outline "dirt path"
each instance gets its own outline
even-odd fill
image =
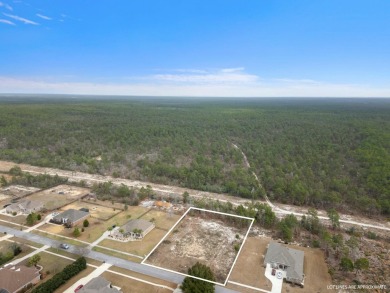
[[[82,181],[91,186],[95,183],[106,182],[110,181],[115,184],[123,184],[129,187],[139,188],[144,187],[151,186],[154,191],[174,196],[181,196],[186,190],[192,197],[201,198],[205,197],[223,202],[230,202],[234,205],[244,205],[250,201],[245,199],[224,194],[220,194],[208,192],[204,192],[196,190],[166,185],[157,184],[135,180],[116,178],[108,176],[78,172],[49,168],[38,167],[25,164],[18,164],[6,161],[0,161],[0,172],[8,172],[9,169],[17,165],[25,172],[32,174],[43,174],[56,175],[68,178],[70,182],[78,182]],[[378,223],[377,221],[362,217],[340,214],[340,223],[344,224],[362,226],[362,227],[378,229],[384,231],[390,231],[390,222]],[[283,217],[287,214],[293,214],[299,217],[307,213],[307,208],[288,205],[283,205],[283,208],[277,207],[269,201],[263,202],[265,201],[256,200],[256,202],[265,203],[269,204],[273,209],[278,217]],[[325,211],[319,210],[319,218],[322,220],[329,221]]]

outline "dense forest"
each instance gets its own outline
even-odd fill
[[[326,209],[335,208],[340,211],[356,211],[369,215],[390,215],[390,101],[385,99],[249,99],[201,100],[172,98],[86,99],[14,98],[3,96],[0,100],[0,159],[35,165],[111,175],[121,177],[182,186],[216,192],[224,192],[248,198],[261,198],[265,192],[273,201],[312,206]],[[233,147],[233,143],[240,147],[250,162],[252,171],[246,167],[241,153]],[[256,172],[262,184],[260,189],[250,171]]]

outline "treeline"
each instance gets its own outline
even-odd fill
[[[4,179],[3,185],[9,185],[13,184],[29,186],[45,189],[62,184],[68,183],[68,179],[55,175],[53,176],[46,174],[31,175],[30,173],[23,172],[19,166],[16,166],[10,169],[9,174],[13,175],[12,180],[8,182]]]
[[[73,263],[67,266],[60,272],[55,275],[50,279],[32,290],[31,292],[34,293],[49,293],[53,292],[57,289],[62,285],[66,283],[69,279],[76,275],[87,267],[85,258],[84,257],[80,257]]]
[[[335,208],[341,211],[353,209],[368,215],[390,215],[390,102],[386,100],[365,99],[335,100],[267,100],[189,101],[173,99],[146,101],[136,100],[84,101],[8,102],[2,102],[0,109],[0,158],[34,165],[97,173],[216,192],[224,192],[248,198],[260,198],[265,191],[271,199],[279,202],[300,205],[307,205],[325,209]],[[259,178],[264,189],[259,189],[250,171],[245,165],[241,153],[231,146],[236,143],[247,156],[253,170]]]

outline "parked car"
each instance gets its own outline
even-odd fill
[[[60,244],[60,247],[64,249],[68,249],[71,247],[67,244],[65,243],[61,243],[63,244]]]
[[[83,285],[82,284],[78,286],[77,286],[75,290],[74,291],[74,292],[78,292],[82,287],[83,289]]]
[[[276,273],[276,269],[272,269],[272,274],[274,277]]]

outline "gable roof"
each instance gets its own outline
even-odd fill
[[[90,214],[88,212],[72,209],[68,209],[70,210],[67,210],[54,217],[53,216],[53,220],[58,221],[62,221],[62,219],[67,219],[71,221],[72,223],[77,221],[82,218]]]
[[[272,242],[269,245],[264,261],[264,264],[269,263],[275,263],[282,264],[287,266],[286,273],[287,278],[299,279],[303,279],[304,273],[303,275],[304,252],[299,250],[289,248],[278,243]]]
[[[140,230],[145,231],[147,230],[154,225],[154,224],[148,221],[141,219],[133,219],[135,220],[131,220],[121,227],[126,231],[124,232],[133,232],[134,229],[142,229]]]
[[[6,208],[7,210],[12,211],[19,211],[23,209],[30,210],[42,207],[43,205],[41,202],[37,201],[26,200],[21,202],[12,204]]]
[[[98,277],[94,278],[90,281],[82,288],[77,292],[79,293],[119,293],[120,291],[114,288],[110,288],[111,283],[102,277]]]
[[[24,286],[32,282],[36,277],[40,275],[39,270],[34,267],[27,267],[23,265],[19,266],[10,265],[6,267],[0,268],[0,288],[9,292],[14,292]]]

